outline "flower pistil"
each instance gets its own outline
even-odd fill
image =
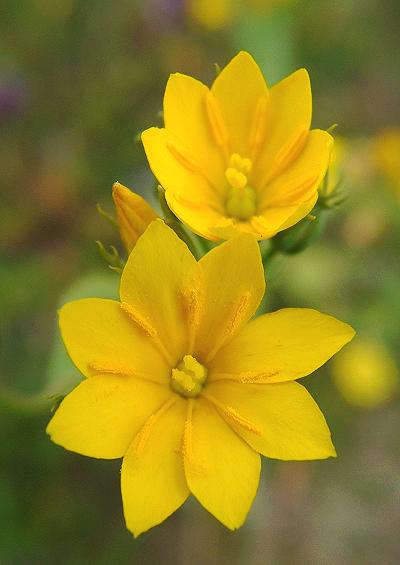
[[[185,355],[176,368],[172,369],[170,383],[171,389],[175,392],[186,398],[193,398],[199,395],[203,389],[203,386],[207,379],[208,372],[206,367],[199,363],[196,358],[191,355]]]

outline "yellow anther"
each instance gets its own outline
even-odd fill
[[[253,159],[256,159],[258,151],[264,140],[266,131],[267,115],[267,105],[268,101],[266,95],[259,98],[254,114],[249,136],[249,143],[252,150],[251,155]]]
[[[182,440],[182,453],[185,465],[193,465],[193,456],[192,441],[193,431],[192,422],[193,404],[193,400],[189,399],[187,406],[187,413]]]
[[[229,139],[229,135],[221,112],[217,102],[215,99],[213,94],[209,91],[205,95],[205,101],[206,109],[210,124],[213,135],[216,142],[220,147],[226,145]]]
[[[231,315],[226,327],[225,332],[228,335],[233,335],[240,326],[244,319],[247,312],[251,296],[251,292],[245,292],[242,296],[238,304],[234,308]]]
[[[268,383],[269,379],[277,375],[282,371],[279,370],[274,370],[267,372],[259,372],[261,373],[254,372],[240,373],[239,378],[240,382],[247,384],[263,384]]]
[[[148,441],[148,440],[157,418],[155,414],[152,414],[145,423],[144,425],[136,436],[134,442],[134,450],[136,455],[139,455],[143,450]]]
[[[199,165],[186,149],[180,145],[176,141],[169,139],[166,144],[168,149],[170,152],[180,164],[190,171],[195,172],[199,172],[201,169]]]
[[[94,360],[94,361],[89,363],[89,368],[99,373],[113,374],[120,375],[130,376],[134,375],[134,371],[130,367],[126,366],[120,364],[107,361]]]
[[[186,398],[193,398],[199,395],[207,378],[207,369],[201,364],[191,355],[186,355],[178,365],[176,368],[172,369],[170,383],[172,390],[177,393]]]
[[[201,286],[201,282],[200,277],[194,276],[186,283],[181,292],[183,307],[183,312],[187,322],[187,351],[192,354],[195,343],[196,330],[200,323],[204,302],[204,298],[200,290]]]
[[[296,204],[301,201],[307,200],[307,194],[318,182],[318,175],[314,175],[310,177],[299,183],[297,179],[295,182],[286,185],[285,195],[278,196],[268,201],[263,207],[261,211],[270,207]],[[308,196],[311,197],[311,194]]]
[[[169,365],[172,365],[172,358],[169,352],[160,338],[158,334],[157,330],[151,323],[146,316],[142,314],[134,307],[132,305],[125,302],[121,302],[120,305],[121,308],[142,332],[147,336],[153,339],[153,343],[158,349],[161,355],[162,355]]]
[[[122,310],[128,315],[131,320],[135,322],[138,327],[147,335],[151,337],[155,337],[157,335],[157,331],[151,324],[147,318],[143,315],[135,308],[131,305],[123,301],[120,305]]]
[[[207,392],[204,392],[203,395],[206,399],[216,407],[228,421],[228,423],[231,422],[240,426],[244,429],[257,435],[262,435],[262,431],[254,424],[249,420],[238,413],[234,408],[230,406],[226,406],[215,397]]]
[[[182,446],[182,450],[184,459],[187,464],[192,464],[193,457],[192,454],[192,421],[186,421],[184,426],[184,430]]]
[[[102,360],[94,360],[88,364],[88,368],[98,374],[110,374],[125,377],[134,377],[137,379],[164,385],[165,381],[164,376],[145,373],[137,370],[133,367],[121,364],[117,362],[116,363]]]
[[[278,153],[276,157],[276,161],[280,168],[280,170],[288,165],[298,156],[304,145],[308,136],[309,130],[306,128],[300,128],[292,137],[289,141]]]
[[[261,430],[255,425],[251,422],[245,418],[238,414],[234,408],[227,406],[229,407],[223,408],[223,412],[226,417],[246,430],[251,432],[257,435],[261,436],[262,434]]]
[[[234,304],[229,318],[226,323],[224,331],[220,339],[215,341],[213,346],[208,353],[206,360],[207,364],[212,360],[217,352],[224,344],[227,338],[231,337],[240,327],[247,317],[249,304],[251,297],[251,292],[245,292],[238,303]]]
[[[134,439],[133,448],[135,455],[140,455],[143,451],[147,444],[150,436],[156,423],[161,415],[165,412],[176,402],[176,398],[172,397],[159,407],[159,409],[148,418],[143,426],[136,435]]]
[[[184,307],[184,311],[186,315],[189,326],[193,327],[197,327],[200,321],[200,317],[201,311],[203,305],[203,301],[201,297],[199,292],[195,286],[191,286],[191,287],[183,289],[182,294],[183,301]]]

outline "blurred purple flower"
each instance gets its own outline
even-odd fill
[[[4,120],[12,116],[20,115],[25,109],[27,105],[29,97],[25,81],[20,77],[13,77],[4,75],[0,75],[0,118]]]
[[[182,21],[184,16],[185,2],[184,0],[150,0],[145,3],[143,15],[145,19],[151,27],[156,27],[161,31],[171,28],[178,24]]]

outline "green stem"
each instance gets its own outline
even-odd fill
[[[264,268],[269,260],[270,261],[274,256],[276,256],[279,252],[279,251],[275,246],[271,245],[271,247],[265,251],[262,255],[262,261]]]

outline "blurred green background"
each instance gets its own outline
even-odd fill
[[[97,564],[326,564],[396,565],[400,560],[400,409],[398,401],[400,324],[400,69],[398,53],[400,10],[399,0],[319,0],[298,1],[161,0],[108,2],[104,0],[1,0],[0,43],[1,198],[0,247],[0,565]],[[47,396],[67,391],[77,377],[57,337],[57,306],[64,301],[81,296],[114,296],[119,277],[108,269],[96,250],[95,239],[118,245],[116,233],[96,211],[96,202],[112,213],[111,186],[116,179],[151,199],[154,184],[138,136],[143,129],[161,122],[162,95],[169,72],[181,71],[210,83],[215,75],[214,62],[224,65],[241,48],[253,53],[271,85],[302,65],[310,71],[314,100],[314,127],[326,128],[335,123],[345,152],[338,165],[348,199],[338,210],[331,212],[323,238],[298,256],[276,256],[267,270],[269,284],[268,309],[290,306],[314,307],[349,322],[357,329],[359,346],[304,381],[327,416],[339,455],[338,459],[319,462],[265,462],[259,493],[245,526],[231,534],[192,500],[162,525],[134,540],[124,526],[119,489],[119,461],[102,461],[81,457],[52,444],[44,434],[52,403]]]

